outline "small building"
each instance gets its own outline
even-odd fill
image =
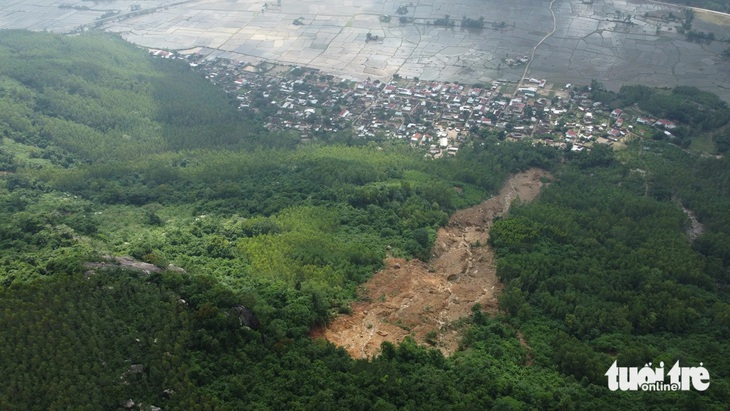
[[[672,121],[664,119],[658,119],[654,124],[655,127],[662,127],[666,129],[672,129],[676,128],[676,126]]]

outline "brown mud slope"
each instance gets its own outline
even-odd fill
[[[479,302],[486,311],[493,313],[497,311],[497,298],[503,287],[496,276],[493,252],[487,245],[488,234],[493,218],[504,214],[513,200],[530,201],[537,196],[542,185],[541,177],[550,175],[543,170],[532,169],[511,177],[498,195],[474,207],[456,212],[451,218],[447,226],[439,230],[431,263],[389,257],[386,261],[386,268],[377,273],[362,286],[362,300],[352,304],[353,315],[340,315],[327,328],[314,330],[311,336],[325,338],[336,345],[344,347],[353,358],[366,358],[377,354],[383,341],[398,342],[410,334],[420,343],[434,343],[446,356],[458,350],[459,337],[457,321],[470,315],[472,306]]]

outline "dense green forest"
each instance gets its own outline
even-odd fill
[[[400,142],[333,141],[303,145],[285,135],[267,133],[257,118],[243,118],[227,95],[177,61],[157,60],[115,37],[95,32],[76,37],[5,30],[0,39],[0,372],[5,382],[0,389],[0,410],[124,409],[129,404],[173,410],[304,409],[396,410],[493,409],[726,409],[730,388],[730,349],[725,342],[730,335],[730,216],[730,169],[727,159],[699,157],[662,142],[638,139],[619,153],[601,146],[583,154],[483,137],[461,148],[457,157],[433,161]],[[531,205],[515,205],[509,217],[494,222],[490,240],[498,256],[498,274],[505,283],[500,315],[491,318],[475,305],[465,327],[460,351],[448,358],[409,339],[397,345],[384,343],[379,357],[353,361],[342,348],[309,336],[311,328],[349,310],[359,286],[382,265],[388,247],[393,255],[428,260],[437,230],[454,210],[478,203],[496,192],[509,174],[532,167],[548,168],[556,178]],[[702,361],[712,377],[707,392],[611,392],[603,375],[615,360],[627,367],[662,361],[696,367]],[[108,257],[126,255],[160,268],[151,274],[110,265]],[[683,208],[691,210],[705,229],[693,231]],[[712,117],[687,121],[699,128]]]

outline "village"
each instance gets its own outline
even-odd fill
[[[493,135],[501,140],[530,142],[573,151],[589,150],[594,144],[621,147],[629,137],[656,137],[657,133],[672,137],[671,130],[677,126],[669,120],[651,118],[637,111],[605,106],[601,101],[594,101],[590,87],[550,84],[544,79],[525,78],[525,86],[507,81],[468,85],[455,82],[423,81],[417,78],[405,79],[396,74],[390,81],[342,79],[316,69],[264,63],[256,65],[219,58],[206,58],[199,54],[182,55],[160,50],[150,50],[151,55],[161,58],[185,59],[208,80],[235,96],[239,109],[261,116],[269,130],[294,133],[305,143],[333,133],[351,137],[377,141],[388,139],[402,140],[422,149],[431,157],[454,156],[465,142]],[[506,64],[526,63],[526,57],[507,59]]]

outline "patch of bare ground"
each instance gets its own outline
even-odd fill
[[[145,274],[158,273],[165,271],[164,269],[152,264],[138,261],[131,257],[127,256],[115,257],[108,255],[104,255],[101,262],[88,262],[84,263],[84,268],[88,269],[84,274],[87,276],[94,274],[96,270],[101,270],[119,268],[127,269]],[[166,270],[181,272],[185,272],[185,270],[179,267],[169,264]]]
[[[704,224],[700,223],[696,216],[694,212],[682,206],[681,206],[683,211],[688,217],[690,221],[690,224],[686,231],[687,235],[691,241],[695,240],[704,233]]]
[[[503,286],[497,277],[493,252],[487,244],[490,227],[494,218],[505,214],[513,200],[530,201],[540,193],[543,177],[550,177],[546,171],[537,169],[530,170],[511,176],[498,195],[476,206],[456,212],[447,225],[439,230],[431,262],[390,258],[385,261],[386,268],[378,272],[362,286],[362,300],[352,304],[352,314],[338,316],[328,327],[312,330],[313,338],[323,337],[335,344],[344,347],[353,358],[367,358],[376,355],[383,341],[396,343],[410,335],[420,343],[433,344],[447,356],[458,350],[460,338],[459,321],[470,315],[474,304],[479,303],[484,310],[492,314],[498,312],[497,300]]]

